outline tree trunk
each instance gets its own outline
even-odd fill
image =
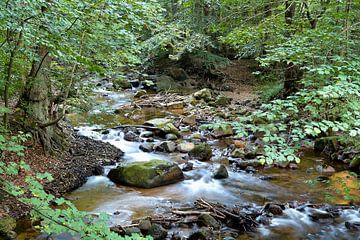
[[[48,76],[48,72],[50,68],[51,60],[45,47],[39,47],[37,53],[40,59],[34,61],[27,79],[24,91],[19,101],[18,105],[24,112],[22,123],[24,128],[32,133],[35,142],[42,144],[45,152],[51,154],[63,150],[68,147],[66,139],[61,128],[57,124],[59,120],[61,120],[62,116],[51,115],[49,96],[50,82]]]
[[[284,77],[284,97],[286,97],[292,94],[297,88],[297,81],[301,79],[302,75],[302,71],[300,70],[299,66],[292,64],[294,63],[288,63],[290,64],[286,64],[285,68]],[[285,35],[290,39],[293,35],[294,34],[294,30],[292,29],[293,25],[293,21],[295,16],[296,4],[293,0],[289,0],[285,2],[286,9],[285,14],[286,31]]]

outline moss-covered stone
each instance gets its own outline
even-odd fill
[[[233,129],[231,125],[225,125],[219,128],[213,129],[212,133],[210,134],[215,138],[220,138],[227,137],[233,135]]]
[[[114,182],[142,188],[152,188],[164,185],[171,184],[183,180],[184,176],[180,168],[176,164],[168,162],[164,160],[153,160],[145,162],[136,162],[122,165],[115,169],[113,169],[109,172],[108,177]]]
[[[355,157],[351,160],[349,167],[352,169],[355,169],[360,166],[360,156],[357,156]]]
[[[193,149],[189,152],[189,156],[193,158],[197,159],[201,161],[207,161],[211,159],[212,155],[212,150],[209,144],[203,143],[198,145]]]
[[[201,99],[207,102],[208,102],[212,100],[212,96],[210,90],[208,89],[202,89],[202,90],[195,92],[193,95],[195,99],[199,100]]]

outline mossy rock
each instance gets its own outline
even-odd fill
[[[212,130],[211,135],[215,138],[221,138],[231,136],[233,135],[233,129],[231,125],[225,124],[227,125],[222,126],[218,128]]]
[[[193,158],[197,159],[201,161],[208,161],[211,159],[212,155],[212,150],[210,145],[205,143],[197,145],[194,149],[193,149],[189,152],[189,156]]]
[[[108,175],[108,176],[113,182],[132,186],[136,187],[147,188],[152,188],[156,187],[170,184],[175,183],[184,179],[183,173],[182,172],[178,165],[169,162],[164,160],[152,160],[144,162],[136,162],[123,165],[111,170]]]
[[[207,102],[209,102],[213,100],[212,95],[210,90],[205,88],[206,89],[203,89],[194,93],[193,95],[195,99],[200,100],[202,99],[203,100]]]
[[[353,158],[350,163],[349,167],[352,169],[357,169],[355,168],[360,167],[360,156],[357,156]]]

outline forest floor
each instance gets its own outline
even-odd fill
[[[7,163],[12,162],[19,163],[22,159],[31,167],[31,172],[21,172],[13,181],[17,186],[25,186],[25,176],[30,175],[34,175],[34,173],[50,173],[54,179],[52,182],[44,182],[44,187],[46,191],[56,196],[60,196],[77,188],[84,184],[89,176],[102,174],[103,168],[102,166],[112,164],[120,160],[123,153],[122,151],[109,144],[93,140],[89,138],[72,134],[71,141],[71,146],[69,152],[63,152],[56,157],[45,155],[41,146],[28,142],[24,159],[13,154],[7,154],[3,157]],[[27,216],[29,209],[19,202],[3,193],[5,198],[1,199],[0,213],[0,217],[6,214],[16,218]]]

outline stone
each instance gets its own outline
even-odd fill
[[[273,214],[274,215],[282,215],[283,213],[283,208],[282,210],[281,206],[274,204],[270,204],[267,209],[268,211],[269,212]]]
[[[140,86],[140,81],[136,79],[137,80],[133,80],[129,81],[132,87],[137,88]]]
[[[332,166],[328,165],[326,166],[318,165],[317,167],[316,165],[316,170],[320,173],[326,173],[324,174],[334,173],[336,172],[334,168]]]
[[[161,128],[170,123],[172,123],[172,120],[171,119],[163,118],[156,118],[149,120],[144,123],[144,125],[151,126],[159,128]]]
[[[141,90],[137,91],[134,95],[134,98],[141,98],[143,96],[147,95],[147,94],[146,90]]]
[[[174,141],[178,139],[177,135],[170,133],[168,135],[167,133],[165,137],[166,139],[166,140],[170,141]]]
[[[161,129],[163,132],[168,133],[172,133],[177,135],[178,136],[180,135],[179,130],[174,126],[172,122],[173,120],[165,118],[154,118],[156,119],[152,119],[145,122],[144,125],[151,126],[153,126]]]
[[[148,142],[141,144],[139,147],[139,149],[143,151],[144,152],[152,152],[154,149],[154,145],[153,143],[149,143]]]
[[[110,170],[108,176],[113,182],[132,186],[136,187],[147,188],[152,188],[156,187],[170,184],[178,182],[184,179],[183,173],[177,164],[171,163],[167,161],[163,160],[151,160],[144,162],[137,162],[129,163],[121,165],[114,169]]]
[[[127,131],[129,132],[125,133],[124,138],[126,141],[135,142],[140,142],[140,137],[135,133],[131,131]]]
[[[232,99],[228,97],[223,95],[219,95],[216,99],[214,103],[217,106],[222,106],[224,107],[229,105],[230,104],[231,104]]]
[[[317,221],[325,219],[329,219],[334,218],[334,215],[332,213],[325,211],[324,211],[317,209],[312,208],[310,209],[309,209],[308,213],[312,220]]]
[[[153,237],[154,240],[161,240],[166,239],[167,235],[167,230],[162,227],[161,225],[157,224],[152,224],[151,228],[149,230],[148,234]]]
[[[211,236],[211,230],[208,228],[201,228],[197,230],[196,230],[190,234],[189,238],[187,239],[190,240],[206,240],[211,239],[210,236],[211,238],[210,234]]]
[[[167,91],[177,89],[180,87],[180,84],[176,82],[173,78],[167,75],[160,75],[156,80],[156,84],[158,92],[159,91]]]
[[[191,115],[189,116],[184,117],[181,121],[183,121],[181,122],[187,125],[194,126],[197,124],[196,117],[195,115]]]
[[[153,91],[157,90],[157,87],[155,83],[151,80],[147,80],[149,79],[142,81],[141,84],[142,89],[147,90]]]
[[[352,220],[350,221],[346,221],[345,223],[345,227],[350,230],[353,231],[359,231],[360,229],[360,220]]]
[[[213,178],[217,179],[221,179],[228,178],[229,176],[227,169],[225,165],[221,164],[222,165],[217,166],[215,170],[214,169]]]
[[[245,169],[249,166],[251,166],[255,168],[258,167],[262,166],[262,164],[260,160],[256,159],[254,160],[241,160],[236,162],[236,165],[242,169]]]
[[[204,214],[200,214],[198,218],[198,221],[200,225],[215,228],[213,229],[217,229],[221,226],[220,225],[214,217],[213,218],[210,214],[202,213]]]
[[[247,166],[245,169],[246,172],[249,173],[256,173],[256,169],[252,166]]]
[[[249,143],[248,142],[245,146],[244,152],[245,156],[243,156],[247,159],[252,159],[259,155],[262,155],[260,151],[262,149],[259,147],[255,146],[255,144]]]
[[[353,158],[350,163],[349,168],[354,169],[358,168],[360,165],[360,156],[357,156]]]
[[[203,143],[198,145],[196,147],[189,152],[189,156],[198,160],[203,161],[208,161],[211,159],[212,155],[212,150],[209,144]]]
[[[132,87],[131,83],[126,79],[118,79],[114,81],[113,84],[114,88],[117,89],[131,89]]]
[[[155,134],[151,131],[143,131],[142,133],[141,131],[140,137],[147,138],[155,136],[153,135]]]
[[[182,170],[185,171],[189,171],[193,170],[193,163],[189,162],[188,162],[183,166]]]
[[[170,77],[171,76],[174,79],[178,81],[183,81],[187,79],[188,79],[188,75],[187,74],[183,68],[173,67],[172,67],[168,69],[168,73]]]
[[[129,236],[131,236],[133,234],[137,234],[141,235],[141,230],[137,227],[129,227],[131,228],[126,228],[125,234]]]
[[[244,149],[246,144],[245,143],[244,141],[238,140],[234,140],[234,144],[236,148]]]
[[[241,149],[237,148],[233,150],[231,154],[231,157],[234,158],[244,158],[245,154],[243,149]]]
[[[191,151],[195,148],[195,144],[191,142],[184,142],[177,145],[177,150],[182,153],[187,153]]]
[[[171,153],[175,151],[176,149],[176,144],[174,142],[170,141],[164,141],[166,142],[162,142],[159,146],[159,149],[164,151],[165,152]]]
[[[161,128],[165,133],[170,133],[174,134],[178,136],[180,136],[180,134],[179,130],[175,127],[173,123],[169,123],[167,124]]]
[[[93,171],[93,175],[98,176],[99,176],[104,174],[104,167],[100,165],[99,166],[95,166]]]
[[[150,230],[151,226],[152,225],[150,220],[148,219],[143,219],[139,221],[139,226],[138,226],[141,231],[149,232],[148,231]]]
[[[207,102],[211,101],[212,99],[212,95],[210,91],[211,90],[204,88],[206,89],[203,89],[194,93],[193,95],[195,99],[199,100],[203,100]]]
[[[213,130],[211,133],[211,135],[215,138],[220,138],[227,137],[233,135],[233,129],[231,125],[225,125],[223,126],[222,126]]]
[[[299,166],[295,163],[291,163],[287,166],[291,169],[294,170],[299,168]]]
[[[166,108],[169,110],[174,110],[183,109],[184,107],[184,103],[180,101],[176,101],[178,102],[173,102],[166,104]]]
[[[190,137],[190,139],[202,139],[202,137],[201,133],[193,133]]]

